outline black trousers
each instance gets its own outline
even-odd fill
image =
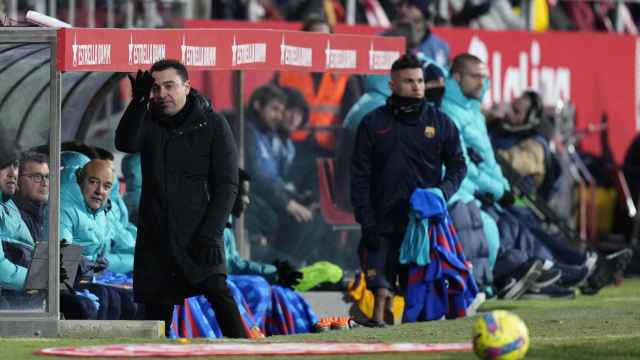
[[[78,289],[86,289],[98,297],[100,306],[97,315],[97,320],[120,320],[122,313],[121,300],[118,292],[105,285],[94,283],[82,283],[77,286]]]
[[[73,294],[65,290],[60,290],[60,305],[61,311],[64,315],[65,319],[72,320],[96,320],[98,311],[92,301],[82,296]]]
[[[226,284],[226,275],[213,275],[195,286],[196,292],[201,293],[208,300],[214,311],[223,336],[230,338],[247,338],[248,334],[243,325],[238,308]],[[148,320],[161,320],[165,322],[165,334],[168,335],[172,319],[172,313],[174,304],[168,304],[148,303],[144,303],[146,318]]]

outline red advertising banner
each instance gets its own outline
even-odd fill
[[[361,73],[387,73],[392,63],[405,51],[404,39],[364,35],[349,35],[310,33],[285,30],[225,29],[105,29],[72,28],[59,30],[58,68],[62,71],[99,71],[132,72],[142,68],[147,68],[156,61],[165,58],[179,59],[191,70],[296,70],[326,72]]]
[[[569,100],[576,106],[576,127],[582,129],[599,122],[603,113],[607,114],[610,122],[609,133],[616,161],[622,161],[627,148],[638,129],[636,62],[636,41],[635,37],[610,34],[584,33],[534,33],[515,31],[505,31],[501,32],[446,28],[438,28],[433,31],[449,43],[452,57],[461,52],[470,52],[482,59],[488,66],[491,82],[485,105],[502,102],[509,103],[526,89],[534,89],[541,94],[546,106],[555,106],[559,100]],[[597,152],[600,148],[598,133],[585,137],[583,144],[587,150]]]

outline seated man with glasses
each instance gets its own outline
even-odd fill
[[[0,151],[0,238],[2,245],[0,249],[0,309],[41,309],[46,293],[25,293],[24,288],[27,271],[36,242],[47,241],[44,225],[47,220],[45,213],[49,192],[49,172],[47,156],[33,152],[24,153],[19,160],[16,151]],[[66,319],[96,319],[98,309],[88,292],[81,295],[66,289],[61,289],[60,294],[61,311]]]
[[[26,152],[21,156],[20,168],[18,180],[18,191],[14,199],[24,222],[27,226],[32,238],[36,242],[46,241],[44,233],[45,209],[48,201],[49,189],[49,174],[48,159],[46,155],[34,152]]]

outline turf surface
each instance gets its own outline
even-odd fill
[[[596,296],[579,296],[575,299],[502,301],[492,300],[484,304],[480,311],[504,309],[516,312],[522,317],[529,327],[531,338],[531,347],[526,359],[640,359],[640,279],[628,279],[619,287],[605,289]],[[283,337],[271,337],[266,340],[279,342],[326,341],[362,342],[366,341],[431,343],[440,342],[458,342],[469,341],[472,323],[475,318],[450,321],[440,321],[424,323],[407,324],[386,329],[355,329],[348,331],[334,331],[326,333]],[[6,339],[0,339],[0,359],[43,359],[52,358],[31,355],[34,351],[47,347],[72,346],[124,343],[149,343],[147,339],[94,339]],[[473,353],[459,354],[394,354],[350,356],[305,356],[296,358],[308,360],[317,359],[426,359],[475,359]],[[285,357],[228,357],[242,359],[285,359]]]

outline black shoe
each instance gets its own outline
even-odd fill
[[[507,300],[515,300],[519,298],[527,291],[541,274],[543,266],[543,262],[539,260],[533,260],[524,264],[517,269],[513,276],[496,282],[496,286],[498,290],[498,297]]]
[[[591,276],[587,280],[586,284],[582,287],[580,289],[583,294],[590,295],[596,294],[602,288],[614,282],[617,276],[622,275],[624,271],[631,261],[633,254],[633,250],[627,248],[610,254],[598,257],[596,268]]]
[[[374,320],[368,320],[364,322],[359,322],[356,324],[363,327],[372,328],[385,328],[388,326],[387,324],[383,322],[379,322]]]
[[[562,276],[557,284],[563,287],[570,288],[574,288],[582,286],[585,284],[591,272],[588,267],[583,265],[581,266],[561,265],[560,264],[556,265],[562,270]]]
[[[533,283],[531,287],[533,289],[541,289],[552,285],[558,282],[561,278],[564,272],[556,267],[553,267],[547,270],[543,269],[540,275]]]
[[[563,298],[571,299],[575,298],[575,293],[574,291],[564,287],[556,285],[552,285],[539,289],[529,289],[522,297],[522,299],[540,299]]]

